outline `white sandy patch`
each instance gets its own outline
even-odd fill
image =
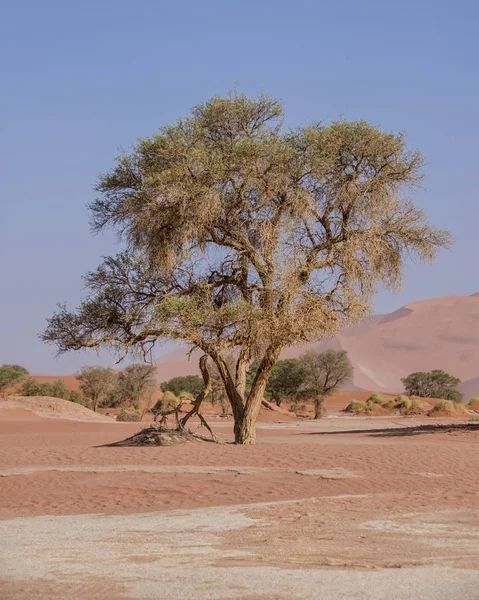
[[[247,551],[225,550],[222,546],[222,536],[229,531],[253,527],[259,522],[246,515],[244,511],[267,504],[117,516],[84,515],[24,518],[0,521],[0,579],[18,581],[54,580],[58,595],[47,598],[62,598],[62,584],[71,585],[94,578],[110,580],[116,586],[122,586],[127,597],[163,600],[245,600],[249,599],[302,600],[411,600],[452,600],[478,600],[479,575],[478,571],[436,567],[409,569],[384,569],[369,571],[283,569],[266,565],[226,567],[228,559],[248,556]],[[79,592],[78,598],[88,598]]]

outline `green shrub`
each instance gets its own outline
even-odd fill
[[[377,393],[373,393],[368,399],[366,402],[368,402],[381,405],[384,403],[385,399],[381,394]]]
[[[477,398],[472,398],[467,405],[475,410],[479,410],[479,397],[475,397]]]
[[[74,402],[80,404],[85,405],[85,399],[81,393],[75,390],[68,390],[63,379],[60,378],[53,382],[40,382],[34,379],[27,379],[23,384],[20,393],[20,395],[28,397],[37,396],[58,398]]]
[[[467,413],[467,409],[466,405],[457,403],[457,402],[450,400],[441,400],[428,412],[429,416],[458,416],[463,415]]]
[[[424,402],[418,399],[407,399],[401,401],[398,405],[401,414],[409,416],[414,415],[420,415],[425,414],[426,410],[426,406]]]

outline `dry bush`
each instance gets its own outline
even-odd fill
[[[397,397],[402,399],[395,405],[399,408],[399,412],[403,415],[408,416],[418,415],[422,415],[426,414],[428,410],[428,406],[422,400],[418,399],[411,399],[403,397]]]
[[[467,409],[467,405],[457,403],[453,401],[447,400],[441,400],[429,411],[428,415],[431,416],[457,416],[455,417],[466,415],[468,411]]]
[[[376,393],[374,393],[365,401],[352,400],[346,409],[347,412],[351,412],[358,415],[380,416],[398,412],[403,415],[419,415],[426,414],[428,408],[425,403],[418,399],[411,399],[405,396],[400,395],[396,399]]]
[[[345,410],[354,414],[358,415],[362,415],[379,416],[387,414],[389,412],[378,402],[372,401],[369,399],[365,401],[352,400]]]
[[[469,408],[473,410],[479,410],[479,397],[475,397],[470,400],[468,404]]]
[[[116,419],[117,421],[126,422],[138,422],[142,420],[142,416],[138,411],[128,410],[124,408],[120,411],[120,412]]]

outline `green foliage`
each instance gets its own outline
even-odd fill
[[[461,383],[460,379],[452,376],[441,370],[433,370],[430,372],[416,372],[412,373],[405,378],[401,380],[408,395],[426,398],[438,398],[460,402],[462,399],[462,394],[453,388]]]
[[[428,416],[461,416],[467,414],[467,405],[461,404],[454,401],[448,400],[440,400],[430,411]]]
[[[350,380],[353,374],[353,368],[346,351],[327,350],[321,353],[315,350],[310,350],[301,356],[300,359],[304,368],[304,376],[303,393],[314,400],[315,409],[314,418],[318,419],[326,413],[324,402],[325,398],[332,394],[337,390],[339,386]]]
[[[407,149],[404,135],[383,131],[365,121],[340,120],[327,125],[316,122],[292,130],[284,130],[282,103],[265,95],[253,99],[238,93],[197,105],[185,118],[178,120],[137,143],[129,153],[121,153],[112,170],[98,179],[96,200],[90,205],[92,228],[97,232],[111,227],[123,236],[125,249],[117,257],[106,257],[98,269],[86,276],[87,295],[76,312],[69,312],[64,305],[49,321],[42,338],[62,351],[113,346],[121,352],[148,351],[159,340],[173,339],[204,350],[219,368],[236,422],[236,442],[253,444],[255,421],[270,373],[284,346],[331,336],[346,324],[358,321],[370,308],[378,284],[394,290],[401,281],[405,257],[413,256],[429,262],[440,248],[450,246],[450,234],[432,227],[425,214],[409,200],[409,191],[421,178],[422,158],[419,152]],[[244,388],[245,368],[252,356],[258,359],[258,374],[246,398]],[[225,355],[235,349],[236,367],[227,371]],[[319,405],[330,388],[327,381],[315,401]]]
[[[273,367],[270,378],[266,386],[265,397],[272,399],[279,407],[283,401],[293,401],[303,387],[305,376],[305,368],[302,362],[297,359],[285,359],[277,361]],[[258,369],[258,363],[253,363],[248,371],[247,380],[247,385],[250,387]]]
[[[360,415],[376,414],[377,415],[386,414],[398,411],[401,415],[416,415],[425,414],[426,410],[426,405],[421,401],[417,399],[410,399],[405,396],[399,396],[395,399],[377,393],[373,393],[366,401],[359,401],[353,400],[346,409],[349,412]]]
[[[418,399],[407,399],[406,401],[402,401],[397,404],[397,406],[399,409],[400,413],[406,416],[421,415],[426,414],[427,410],[426,404],[422,401]]]
[[[28,371],[23,367],[19,365],[11,364],[5,364],[0,367],[0,393],[4,392],[11,386],[21,382],[22,379],[27,375],[28,375]]]
[[[80,388],[87,401],[89,408],[96,411],[103,401],[107,399],[116,386],[117,382],[117,374],[113,369],[99,366],[87,366],[81,368],[79,373],[74,376],[79,382]]]
[[[20,395],[29,397],[36,396],[51,397],[63,399],[84,405],[85,401],[84,397],[77,390],[68,390],[63,379],[59,378],[53,382],[40,382],[34,379],[30,378],[23,383],[20,393]]]
[[[368,414],[374,411],[377,407],[375,403],[373,402],[364,401],[352,400],[346,409],[347,412],[351,412],[355,414],[360,415]]]
[[[117,402],[123,404],[129,404],[138,410],[140,402],[150,398],[156,386],[155,380],[156,366],[152,364],[143,363],[128,365],[124,370],[119,373],[116,386],[113,394]]]
[[[171,391],[175,396],[179,396],[183,392],[190,393],[196,399],[204,389],[204,383],[202,378],[196,375],[189,375],[187,376],[179,376],[172,379],[161,384],[161,391],[166,392]]]
[[[367,401],[372,403],[381,405],[384,403],[385,399],[385,397],[378,393],[373,393],[369,398]]]
[[[469,406],[474,409],[477,410],[479,409],[479,397],[474,397],[476,398],[472,398],[468,403],[468,407]]]

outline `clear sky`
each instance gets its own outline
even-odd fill
[[[414,197],[438,226],[450,228],[457,241],[452,253],[442,253],[434,267],[409,265],[401,295],[379,292],[376,301],[377,312],[388,312],[414,300],[449,294],[469,294],[479,291],[478,264],[478,161],[477,157],[479,90],[479,4],[474,0],[405,0],[401,2],[345,0],[339,2],[316,0],[188,0],[84,0],[75,3],[62,0],[3,0],[0,10],[0,158],[1,180],[0,247],[1,269],[0,318],[0,362],[19,362],[35,373],[71,373],[81,365],[110,360],[92,355],[70,354],[55,360],[53,348],[45,346],[36,338],[59,300],[75,306],[82,295],[81,274],[97,265],[102,254],[114,252],[114,238],[90,236],[86,204],[93,199],[92,187],[99,173],[109,170],[120,147],[128,148],[137,138],[150,135],[159,126],[185,114],[195,104],[233,89],[250,94],[265,92],[284,100],[288,127],[319,120],[327,122],[339,117],[367,119],[386,130],[407,131],[409,146],[419,148],[426,158],[424,189]]]

